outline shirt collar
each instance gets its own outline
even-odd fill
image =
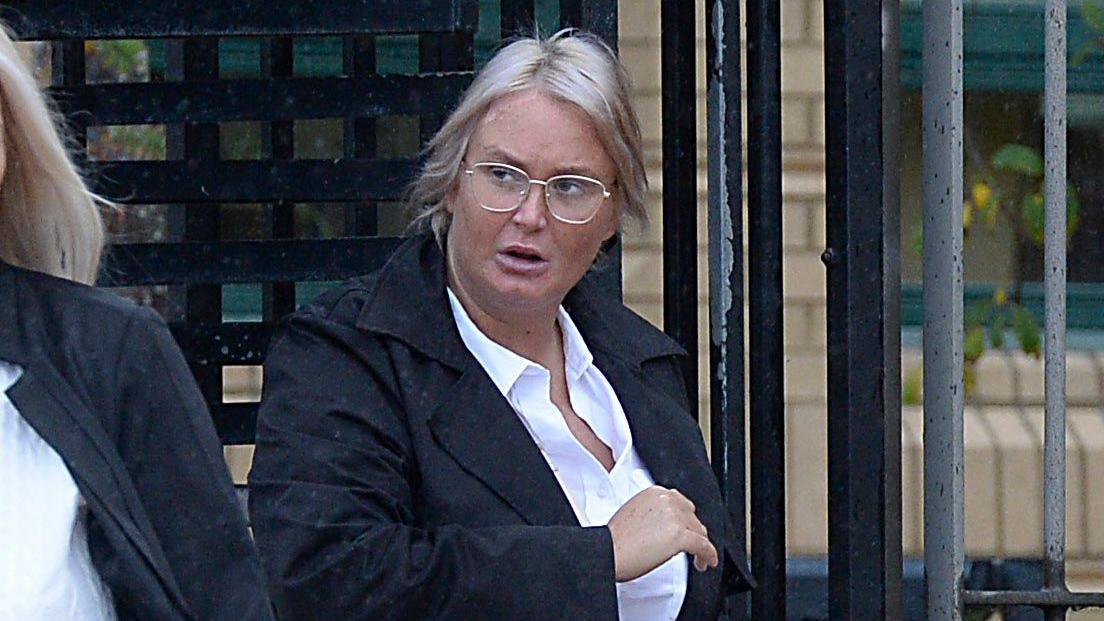
[[[591,366],[593,362],[593,357],[580,332],[566,310],[561,306],[558,311],[560,329],[563,335],[565,355],[565,370],[572,380],[578,380]]]
[[[540,365],[512,351],[491,339],[478,328],[451,289],[447,288],[448,299],[457,328],[464,344],[488,374],[500,392],[506,396],[521,376],[529,369],[548,371]],[[558,310],[559,325],[563,335],[565,356],[565,370],[571,380],[578,380],[592,365],[593,357],[576,326],[562,305]]]
[[[507,396],[513,386],[525,371],[531,367],[540,368],[537,364],[519,355],[487,337],[475,324],[451,289],[446,288],[453,317],[463,343],[484,369],[503,396]]]
[[[18,365],[2,359],[0,359],[0,392],[5,392],[13,386],[20,378],[22,374],[22,368]]]
[[[356,325],[360,329],[387,335],[399,339],[430,357],[462,371],[468,363],[465,349],[447,312],[446,273],[443,255],[432,234],[422,233],[401,243],[376,276],[369,295],[359,314]],[[685,356],[686,352],[671,339],[622,305],[616,292],[607,290],[589,272],[567,296],[563,303],[580,333],[585,335],[589,347],[599,361],[607,357],[616,358],[637,367],[647,360],[672,355]],[[0,322],[0,336],[4,326]],[[0,289],[4,280],[0,276]]]

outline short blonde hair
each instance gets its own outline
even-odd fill
[[[14,38],[6,26],[0,23],[0,119],[6,170],[0,181],[0,259],[18,266],[89,284],[94,284],[104,241],[104,231],[98,203],[107,203],[89,191],[74,165],[59,131],[63,126],[62,118],[36,81],[13,42]]]
[[[644,163],[641,132],[637,115],[631,104],[628,74],[609,46],[597,36],[566,28],[547,38],[536,37],[514,40],[496,53],[478,74],[458,105],[423,151],[427,159],[409,190],[408,204],[415,213],[414,228],[429,224],[439,242],[443,240],[451,220],[446,201],[460,179],[462,161],[479,122],[493,102],[507,95],[534,87],[558,99],[575,105],[584,111],[594,124],[600,141],[615,167],[620,212],[643,227],[648,223],[645,199],[648,185]]]

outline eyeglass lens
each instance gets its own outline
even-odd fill
[[[531,188],[530,178],[524,172],[509,166],[491,163],[479,163],[472,167],[473,190],[476,198],[484,207],[494,211],[509,211],[515,209],[523,202]],[[574,175],[563,175],[549,179],[545,190],[549,209],[558,218],[569,221],[584,221],[590,218],[600,207],[605,197],[604,185],[594,180]]]

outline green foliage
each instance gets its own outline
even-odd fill
[[[1043,246],[1045,231],[1045,203],[1044,196],[1039,192],[1032,192],[1025,195],[1021,206],[1021,217],[1025,231],[1030,239],[1038,246]],[[1075,231],[1079,220],[1080,204],[1076,190],[1071,185],[1067,185],[1066,199],[1067,223],[1067,238],[1071,237]]]
[[[1098,0],[1083,0],[1081,7],[1082,16],[1086,23],[1094,30],[1100,32],[1104,32],[1104,5]]]
[[[1044,241],[1045,223],[1045,201],[1043,193],[1044,161],[1040,153],[1030,146],[1012,143],[1001,146],[981,167],[983,172],[967,188],[968,196],[963,198],[963,217],[964,239],[968,239],[970,230],[979,221],[991,229],[1001,220],[1014,229],[1017,238],[1041,247]],[[1009,332],[1014,335],[1018,346],[1024,353],[1036,357],[1040,356],[1042,347],[1039,322],[1033,314],[1017,301],[1009,300],[1007,289],[999,288],[991,300],[971,304],[964,309],[964,339],[963,343],[964,373],[963,381],[966,395],[973,394],[977,376],[976,363],[989,348],[1002,348],[1007,345]],[[1076,188],[1067,183],[1066,196],[1067,237],[1071,237],[1079,224],[1080,202]],[[922,384],[911,373],[906,373],[901,395],[905,403],[920,403]],[[916,230],[910,240],[914,251],[920,255],[923,251],[922,230]],[[1094,16],[1104,27],[1104,9]]]
[[[1021,349],[1026,353],[1037,358],[1041,355],[1041,343],[1040,328],[1038,322],[1033,314],[1025,308],[1018,306],[1012,312],[1011,321],[1013,331],[1019,341]]]
[[[1013,143],[1002,146],[991,158],[991,163],[994,168],[1024,175],[1035,178],[1042,178],[1043,172],[1044,160],[1035,149],[1027,146]]]
[[[125,82],[149,80],[149,52],[147,42],[140,40],[104,40],[102,41],[89,41],[85,43],[86,56],[88,65],[87,71],[91,82]]]
[[[1081,43],[1070,60],[1070,67],[1077,67],[1086,61],[1090,55],[1099,52],[1104,45],[1104,4],[1099,0],[1083,0],[1081,7],[1081,17],[1091,30],[1095,31],[1095,36]]]
[[[1035,243],[1040,245],[1043,243],[1045,218],[1045,203],[1043,195],[1037,192],[1032,192],[1024,195],[1021,210],[1021,215],[1024,226],[1029,236]]]
[[[913,367],[906,372],[902,385],[902,405],[915,406],[922,405],[922,396],[923,382],[922,367]]]

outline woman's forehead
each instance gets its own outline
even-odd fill
[[[482,157],[500,156],[507,164],[531,164],[535,160],[553,160],[558,167],[576,167],[594,172],[599,169],[604,172],[613,172],[613,165],[598,137],[595,125],[583,109],[576,105],[535,90],[529,90],[503,96],[491,103],[476,126],[469,148]]]

